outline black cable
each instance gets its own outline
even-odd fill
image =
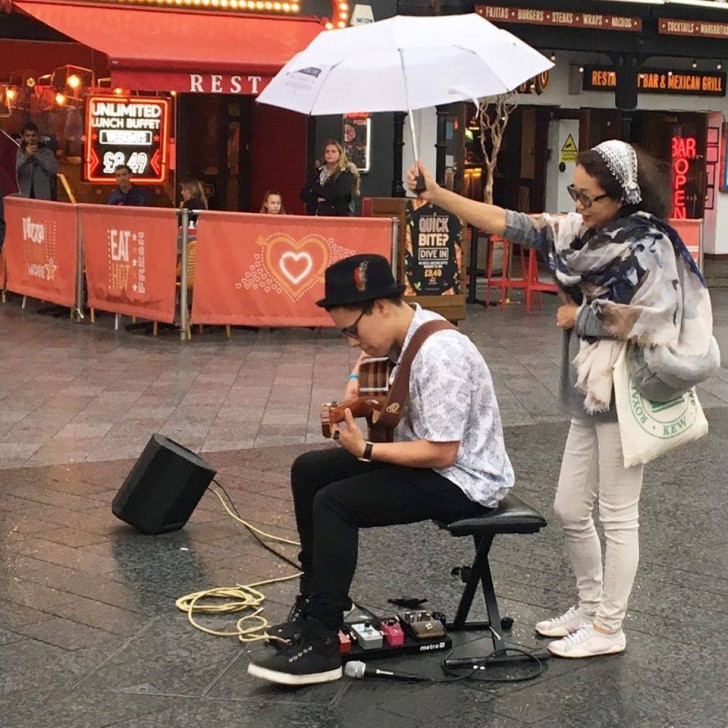
[[[510,647],[492,653],[484,657],[475,664],[466,668],[468,672],[461,676],[453,670],[465,668],[452,668],[445,663],[455,652],[455,648],[451,649],[441,661],[441,669],[450,678],[431,678],[421,677],[429,682],[442,684],[460,682],[471,679],[482,682],[495,683],[517,683],[536,679],[542,675],[544,666],[540,659],[525,649],[520,649],[520,646],[508,646]],[[515,652],[525,655],[536,663],[538,669],[531,674],[525,676],[513,678],[491,678],[478,676],[479,671],[495,658],[508,652]],[[280,559],[297,569],[301,569],[300,565],[280,553],[264,542],[262,538],[246,524],[242,524],[256,539],[264,548]],[[217,479],[213,477],[213,482],[221,489],[237,517],[242,521],[242,517],[230,495]],[[367,612],[374,618],[380,618],[374,609],[358,601],[352,600],[352,604],[361,611]]]
[[[465,668],[454,668],[446,664],[456,649],[451,650],[441,661],[441,668],[446,675],[454,676],[453,680],[444,680],[440,682],[456,682],[460,680],[471,679],[482,682],[491,683],[517,683],[529,681],[538,678],[543,674],[544,663],[527,649],[520,649],[524,646],[510,646],[506,648],[495,651],[481,659],[475,658],[473,666],[467,666],[469,672],[463,676],[458,675],[455,670]],[[536,670],[524,676],[507,678],[494,678],[478,675],[479,671],[500,656],[507,655],[509,651],[524,655],[536,664]]]
[[[301,570],[300,564],[290,559],[273,548],[268,544],[253,530],[246,524],[243,523],[242,524],[255,539],[268,551],[297,570]],[[222,490],[237,517],[242,521],[244,520],[236,507],[234,502],[226,490],[216,478],[213,478],[213,482]]]

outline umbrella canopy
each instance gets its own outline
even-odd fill
[[[458,101],[468,101],[509,92],[524,82],[553,66],[547,58],[513,35],[498,28],[477,14],[450,16],[418,17],[397,16],[370,24],[321,33],[301,52],[288,62],[258,97],[258,101],[313,115],[338,114],[362,112],[406,111]]]

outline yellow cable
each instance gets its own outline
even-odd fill
[[[219,493],[216,488],[212,487],[210,489],[219,499],[230,516],[250,530],[266,538],[282,543],[296,546],[300,546],[300,542],[287,539],[267,533],[255,527],[251,524],[241,518],[231,511],[226,502]]]
[[[178,609],[187,613],[190,624],[197,629],[211,635],[236,637],[244,643],[271,639],[267,631],[271,624],[262,616],[265,595],[255,587],[282,582],[298,578],[302,572],[297,572],[287,576],[275,578],[246,585],[238,584],[234,587],[219,587],[190,594],[178,598],[175,603]],[[247,611],[251,612],[237,619],[235,631],[221,631],[208,628],[196,621],[194,614],[220,615]],[[232,512],[216,488],[210,488],[217,496],[230,516],[250,530],[261,536],[282,543],[299,546],[298,542],[263,532]]]

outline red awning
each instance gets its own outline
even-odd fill
[[[203,12],[104,6],[65,2],[52,3],[24,0],[13,4],[47,25],[84,44],[108,55],[113,85],[133,90],[218,92],[223,93],[257,93],[274,74],[322,30],[321,24],[311,17],[302,19],[237,15],[230,12]]]

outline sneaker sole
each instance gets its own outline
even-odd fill
[[[553,650],[549,644],[547,647],[552,654],[558,657],[570,659],[574,658],[577,659],[602,656],[621,653],[626,649],[626,645],[617,645],[603,652],[595,653],[591,653],[583,651],[579,652],[573,651],[565,653],[561,653]]]
[[[267,669],[252,663],[248,665],[247,673],[252,676],[267,680],[274,683],[292,686],[297,686],[335,681],[339,679],[343,676],[343,669],[341,667],[328,671],[303,675],[290,674]]]

